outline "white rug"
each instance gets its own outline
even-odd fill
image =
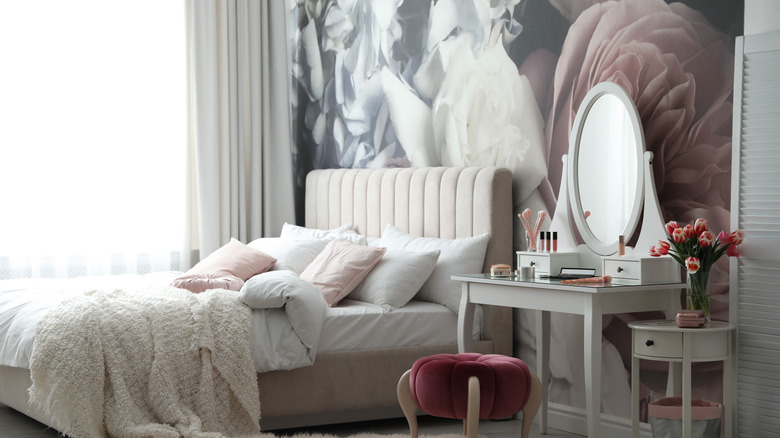
[[[357,434],[349,435],[348,438],[409,438],[411,434],[397,434],[385,435],[373,433],[359,433]],[[301,433],[289,436],[286,438],[341,438],[337,435],[325,434],[318,434]],[[443,434],[439,435],[419,435],[419,438],[464,438],[464,435],[456,434]],[[246,438],[277,438],[276,434],[264,433],[262,434],[254,435],[250,437],[243,437]]]

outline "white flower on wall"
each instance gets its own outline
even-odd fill
[[[546,175],[546,166],[543,154],[544,149],[543,120],[527,79],[517,73],[517,68],[500,45],[489,46],[475,56],[466,44],[460,44],[453,52],[446,75],[433,105],[433,127],[436,146],[443,166],[455,166],[493,165],[510,168],[515,176],[515,205],[528,197]]]

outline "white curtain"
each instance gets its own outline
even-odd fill
[[[188,175],[189,248],[185,248],[185,255],[199,249],[201,258],[209,254],[233,238],[246,242],[259,237],[278,235],[283,223],[295,221],[289,100],[290,75],[286,34],[285,2],[276,0],[225,0],[211,1],[187,0],[189,114]],[[183,268],[197,260],[184,260]]]

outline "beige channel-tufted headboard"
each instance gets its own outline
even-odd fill
[[[461,168],[431,167],[426,168],[338,169],[315,170],[309,173],[306,180],[305,219],[307,227],[326,229],[349,223],[360,233],[370,237],[381,237],[382,231],[389,222],[412,235],[452,239],[490,233],[483,273],[493,264],[500,263],[512,264],[512,174],[508,169],[493,167],[471,167]],[[484,337],[493,340],[495,351],[504,354],[512,354],[512,318],[510,309],[485,309]]]

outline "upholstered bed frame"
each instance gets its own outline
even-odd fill
[[[379,237],[389,222],[410,234],[425,237],[458,238],[490,233],[484,269],[495,263],[512,263],[512,179],[507,168],[416,168],[315,170],[306,177],[306,227],[333,228],[351,222],[357,231],[370,237]],[[395,397],[398,378],[419,358],[430,354],[457,351],[457,345],[449,345],[317,354],[315,365],[290,371],[277,371],[258,374],[262,413],[261,427],[265,430],[404,416]],[[481,340],[474,343],[475,352],[512,354],[512,314],[510,309],[485,307]],[[56,428],[43,413],[28,406],[27,390],[31,383],[28,369],[0,366],[0,402]]]

